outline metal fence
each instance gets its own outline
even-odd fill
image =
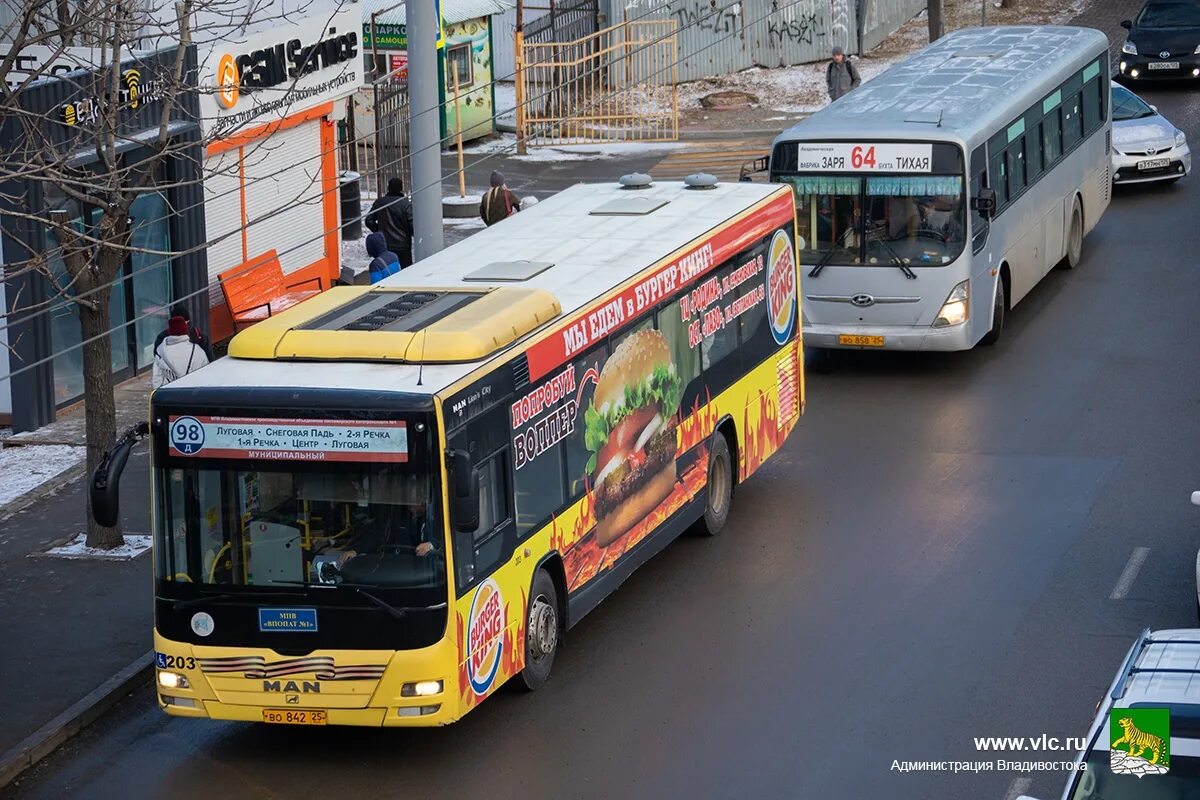
[[[409,112],[407,84],[397,80],[398,71],[378,78],[353,97],[354,104],[345,121],[339,123],[340,165],[363,175],[362,185],[364,189],[374,188],[379,195],[385,194],[388,179],[399,176],[409,186],[410,169],[408,132]]]
[[[677,56],[676,23],[670,18],[621,23],[569,42],[527,42],[522,45],[519,96],[525,99],[523,113],[518,117],[525,143],[531,146],[609,141],[672,141],[678,138]]]
[[[927,8],[927,0],[858,0],[859,36],[859,52],[866,52],[874,48],[906,22]]]
[[[732,73],[755,66],[771,68],[825,60],[834,45],[842,46],[848,54],[858,52],[858,0],[664,0],[608,0],[608,11],[614,24],[624,20],[671,19],[678,23],[679,82]]]

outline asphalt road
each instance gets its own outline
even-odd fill
[[[809,377],[809,412],[783,452],[738,492],[728,530],[713,541],[683,539],[658,556],[571,633],[548,686],[532,696],[504,692],[443,731],[303,730],[167,719],[144,690],[36,769],[6,794],[15,798],[281,798],[319,794],[346,797],[515,797],[971,798],[1000,800],[1014,785],[1047,799],[1059,796],[1063,773],[895,773],[892,761],[992,760],[973,747],[973,736],[1081,736],[1124,651],[1141,628],[1194,625],[1193,563],[1200,538],[1200,513],[1187,499],[1200,484],[1200,338],[1197,327],[1200,173],[1172,187],[1118,192],[1075,272],[1054,272],[1011,314],[1004,340],[993,348],[948,355],[861,354],[831,375]],[[1200,95],[1174,89],[1145,95],[1200,145]],[[1151,548],[1125,599],[1108,599],[1135,547]],[[1024,754],[1001,758],[1070,760],[1074,754]]]

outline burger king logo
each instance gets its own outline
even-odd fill
[[[796,273],[792,242],[786,231],[780,230],[775,233],[770,246],[767,275],[768,308],[773,336],[777,344],[785,344],[791,336],[795,325],[797,288]]]
[[[215,99],[222,108],[228,109],[234,107],[239,100],[240,76],[235,57],[229,54],[224,54],[220,60],[216,72],[216,84]]]
[[[468,677],[472,690],[479,695],[485,694],[492,686],[500,665],[503,647],[504,616],[502,595],[496,583],[489,579],[479,586],[472,602],[468,632]]]

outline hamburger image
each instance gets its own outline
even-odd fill
[[[591,454],[587,467],[593,486],[597,544],[603,548],[614,542],[650,513],[672,492],[676,479],[676,429],[681,383],[666,338],[656,330],[643,330],[629,335],[614,351],[599,374],[591,405],[585,412],[585,444]]]

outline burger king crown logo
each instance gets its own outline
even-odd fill
[[[780,230],[775,233],[770,246],[767,275],[767,286],[768,308],[772,331],[775,341],[779,344],[785,344],[791,336],[795,324],[797,287],[795,264],[791,239],[785,231]]]
[[[504,616],[502,595],[497,584],[490,578],[478,587],[472,602],[468,632],[468,676],[472,690],[479,695],[484,694],[492,687],[500,665],[503,647]]]

